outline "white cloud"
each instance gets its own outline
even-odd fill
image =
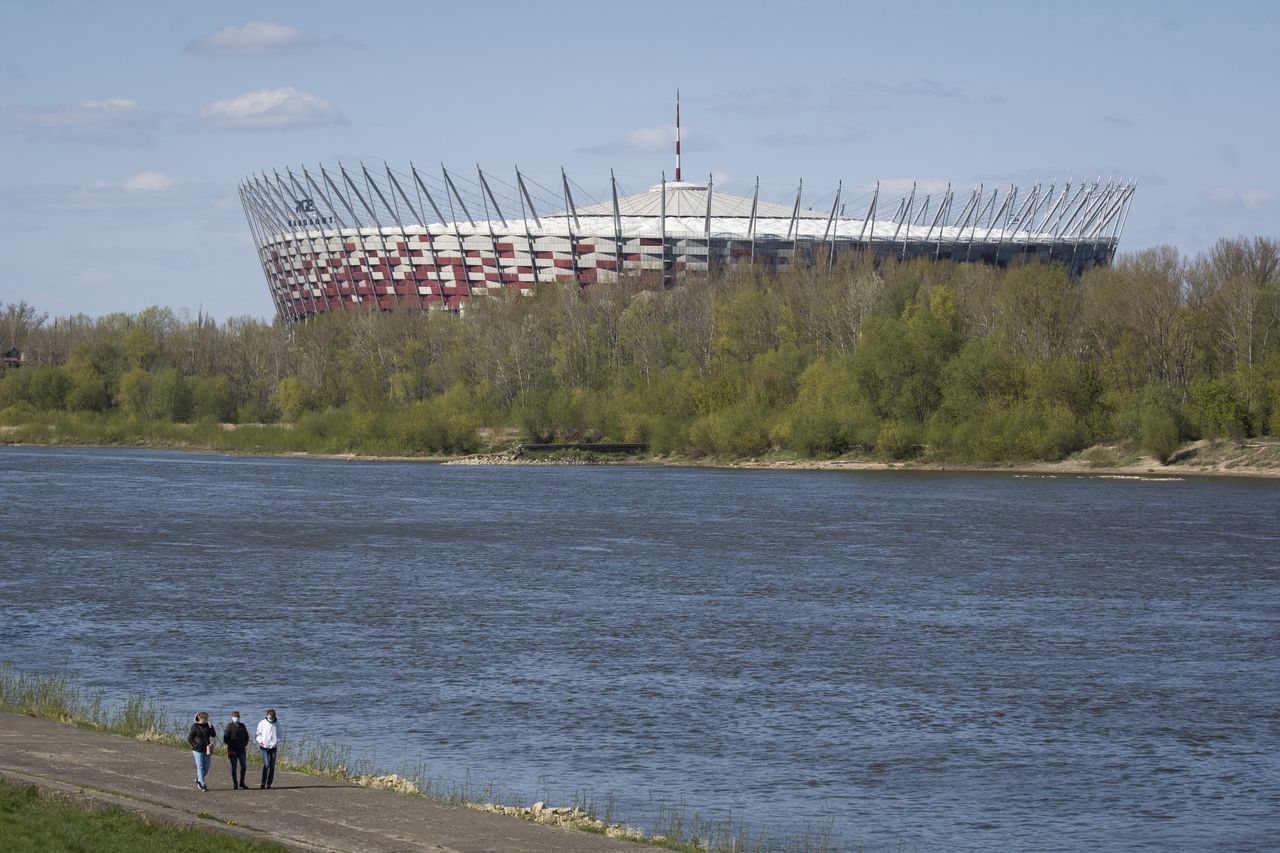
[[[99,181],[91,184],[85,188],[92,191],[105,190],[122,190],[128,192],[139,192],[150,193],[165,192],[173,189],[179,184],[175,179],[157,171],[145,171],[122,181],[110,182]]]
[[[638,128],[629,132],[623,140],[578,149],[578,153],[593,154],[629,154],[674,153],[676,135],[674,125],[657,126]],[[698,152],[710,150],[720,147],[716,141],[700,136],[695,131],[692,135],[687,127],[682,132],[682,146],[685,151],[690,151],[690,141]]]
[[[675,128],[670,126],[658,126],[634,129],[628,133],[626,139],[618,145],[620,149],[635,153],[645,153],[661,151],[674,150],[675,136]]]
[[[291,26],[269,22],[249,22],[239,26],[230,26],[191,42],[187,47],[187,52],[236,57],[248,57],[280,55],[312,45],[317,40]]]
[[[212,126],[230,129],[257,130],[277,130],[296,129],[326,125],[340,125],[348,122],[334,104],[316,95],[289,87],[282,87],[251,92],[229,99],[216,101],[203,107],[199,112],[200,118]]]
[[[236,194],[231,183],[180,179],[158,171],[150,170],[126,177],[72,185],[60,184],[35,184],[0,187],[0,209],[35,222],[42,213],[62,217],[70,214],[102,217],[112,225],[127,227],[143,222],[156,223],[171,223],[176,219],[188,219],[209,216],[210,212],[237,208]]]
[[[34,139],[120,144],[147,144],[153,141],[154,131],[163,119],[162,115],[146,110],[133,100],[126,98],[111,98],[105,100],[56,105],[0,105],[0,133],[8,132]]]
[[[1280,196],[1274,191],[1259,187],[1236,188],[1222,186],[1208,189],[1203,194],[1205,199],[1214,204],[1229,207],[1241,207],[1248,210],[1258,210],[1269,206],[1275,202]]]

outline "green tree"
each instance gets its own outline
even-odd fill
[[[143,418],[148,417],[149,409],[149,400],[152,384],[152,377],[149,372],[141,368],[133,368],[121,376],[117,395],[119,404],[130,417]]]
[[[1029,360],[1037,358],[1055,359],[1074,351],[1078,337],[1081,302],[1079,290],[1062,265],[1031,263],[1006,272],[999,294],[997,326],[1002,339],[1014,352]]]
[[[0,372],[0,409],[12,407],[31,403],[30,387],[33,371],[26,369],[5,369]]]
[[[108,390],[106,378],[86,364],[73,362],[66,369],[71,383],[66,400],[67,409],[82,411],[105,411],[111,406],[111,397]]]
[[[311,410],[311,394],[300,378],[296,376],[287,376],[278,383],[276,393],[276,404],[286,421],[297,422],[307,412]]]
[[[234,409],[230,383],[226,376],[216,376],[214,377],[192,377],[188,382],[191,391],[192,405],[191,411],[193,419],[219,422],[226,422],[232,420]]]
[[[147,402],[147,412],[150,419],[183,422],[190,420],[192,408],[192,397],[191,390],[185,378],[176,368],[166,368],[153,374],[151,387]]]
[[[71,389],[71,381],[62,367],[47,367],[37,369],[32,377],[29,390],[30,401],[38,408],[45,410],[54,410],[64,408],[67,396]]]
[[[941,401],[940,373],[943,365],[957,350],[961,341],[954,292],[945,286],[930,291],[920,290],[914,300],[905,307],[902,320],[877,317],[870,318],[864,323],[863,332],[853,358],[853,378],[879,418],[922,424]]]
[[[1023,364],[988,338],[980,338],[968,341],[955,357],[946,363],[941,372],[942,397],[939,414],[954,423],[978,419],[992,409],[1007,408],[1023,396],[1026,385],[1026,371]]]
[[[137,326],[129,331],[125,336],[123,343],[123,347],[134,367],[149,370],[154,367],[158,359],[160,350],[155,337],[152,333],[142,326]]]
[[[1207,438],[1229,437],[1238,440],[1248,435],[1250,428],[1248,409],[1237,393],[1232,382],[1227,377],[1217,378],[1200,377],[1192,381],[1189,390],[1188,415],[1199,434]]]
[[[1157,382],[1147,386],[1139,398],[1138,413],[1139,440],[1141,448],[1152,454],[1163,464],[1167,464],[1181,444],[1184,426],[1182,414],[1169,388],[1165,384]]]

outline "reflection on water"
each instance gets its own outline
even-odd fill
[[[618,793],[622,815],[643,816],[653,792],[702,812],[785,829],[832,818],[838,839],[870,849],[1206,849],[1263,849],[1280,836],[1280,670],[1280,482],[1045,479],[927,473],[747,472],[641,468],[492,468],[188,455],[155,452],[0,449],[0,658],[32,672],[67,668],[87,685],[116,697],[142,690],[176,711],[277,708],[292,731],[333,739],[393,770],[424,763],[434,777],[494,782],[501,791],[565,802],[576,789]]]

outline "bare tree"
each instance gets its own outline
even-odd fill
[[[1223,365],[1255,365],[1273,345],[1280,321],[1280,242],[1260,236],[1251,240],[1242,238],[1219,240],[1207,255],[1192,265],[1188,274],[1194,300],[1202,306],[1214,320],[1213,333],[1223,346]]]
[[[0,310],[0,348],[7,350],[13,347],[20,351],[25,351],[29,334],[43,325],[47,319],[47,313],[37,311],[35,307],[23,301],[15,303],[6,303]]]

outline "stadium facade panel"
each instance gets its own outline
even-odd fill
[[[341,167],[257,175],[241,181],[240,194],[276,310],[289,322],[327,311],[375,308],[385,310],[459,309],[470,298],[509,288],[526,293],[541,282],[574,282],[584,286],[636,274],[669,284],[686,273],[748,263],[777,271],[803,264],[832,265],[840,254],[853,251],[873,252],[876,258],[954,260],[1004,266],[1023,258],[1065,264],[1074,275],[1113,258],[1135,188],[1134,183],[1110,181],[1032,188],[908,193],[889,200],[876,187],[861,215],[845,216],[841,187],[820,197],[819,210],[806,206],[803,183],[790,204],[762,200],[757,182],[751,197],[717,193],[712,182],[663,181],[643,192],[624,196],[611,176],[607,200],[576,205],[573,182],[562,172],[559,189],[550,191],[517,171],[511,184],[478,169],[474,181],[442,168],[439,177],[419,170],[377,172]]]

